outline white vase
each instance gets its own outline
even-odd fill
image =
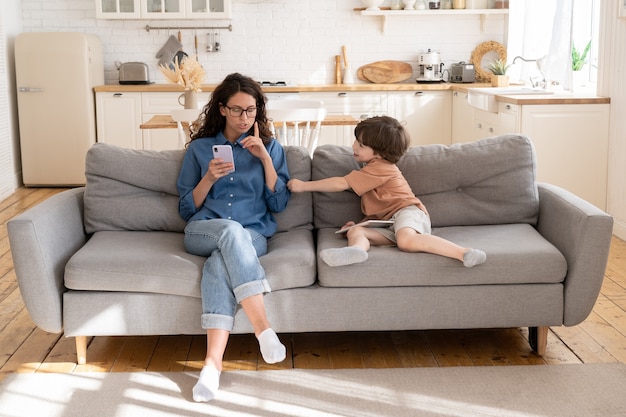
[[[198,101],[197,92],[193,90],[186,90],[184,93],[179,96],[178,101],[185,109],[197,109],[198,107]],[[180,102],[182,98],[184,101]]]

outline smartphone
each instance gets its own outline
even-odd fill
[[[213,145],[213,152],[214,158],[221,158],[224,162],[228,162],[233,163],[233,168],[230,172],[234,172],[234,161],[232,149],[231,145]]]

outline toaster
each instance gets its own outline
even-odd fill
[[[124,85],[129,84],[150,84],[149,69],[147,64],[139,62],[127,62],[121,64],[119,68],[119,83]]]
[[[470,83],[475,82],[475,69],[473,64],[462,62],[457,63],[452,63],[450,70],[450,82],[457,83]]]

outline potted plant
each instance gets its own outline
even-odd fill
[[[510,66],[506,64],[506,60],[502,59],[499,59],[492,61],[488,68],[488,70],[492,72],[491,83],[492,87],[507,87],[509,84],[509,76],[506,75],[506,72]]]
[[[582,69],[587,62],[587,55],[590,49],[591,45],[591,39],[584,49],[582,53],[579,52],[574,44],[572,44],[572,49],[571,53],[572,57],[572,69],[574,72],[582,70]]]

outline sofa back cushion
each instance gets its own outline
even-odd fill
[[[178,210],[178,193],[176,185],[185,150],[152,151],[148,150],[134,150],[103,143],[97,143],[88,150],[86,161],[86,184],[84,201],[85,213],[85,228],[88,233],[105,230],[166,231],[183,232],[186,223],[180,216]],[[310,227],[312,220],[311,197],[302,196],[291,200],[286,210],[276,215],[279,232],[299,227]],[[296,147],[285,147],[288,165],[294,178],[305,180],[310,179],[311,160],[305,149]]]
[[[520,135],[505,135],[466,143],[450,145],[424,145],[410,148],[397,164],[416,195],[421,199],[429,211],[433,227],[490,224],[525,223],[534,225],[537,220],[539,204],[536,182],[536,159],[533,145],[527,137]],[[363,216],[360,209],[360,198],[351,191],[337,193],[314,193],[314,224],[316,228],[339,227],[349,220],[359,221]],[[359,167],[352,156],[352,151],[348,146],[324,145],[317,148],[313,158],[312,176],[314,180],[334,176],[342,176]]]

